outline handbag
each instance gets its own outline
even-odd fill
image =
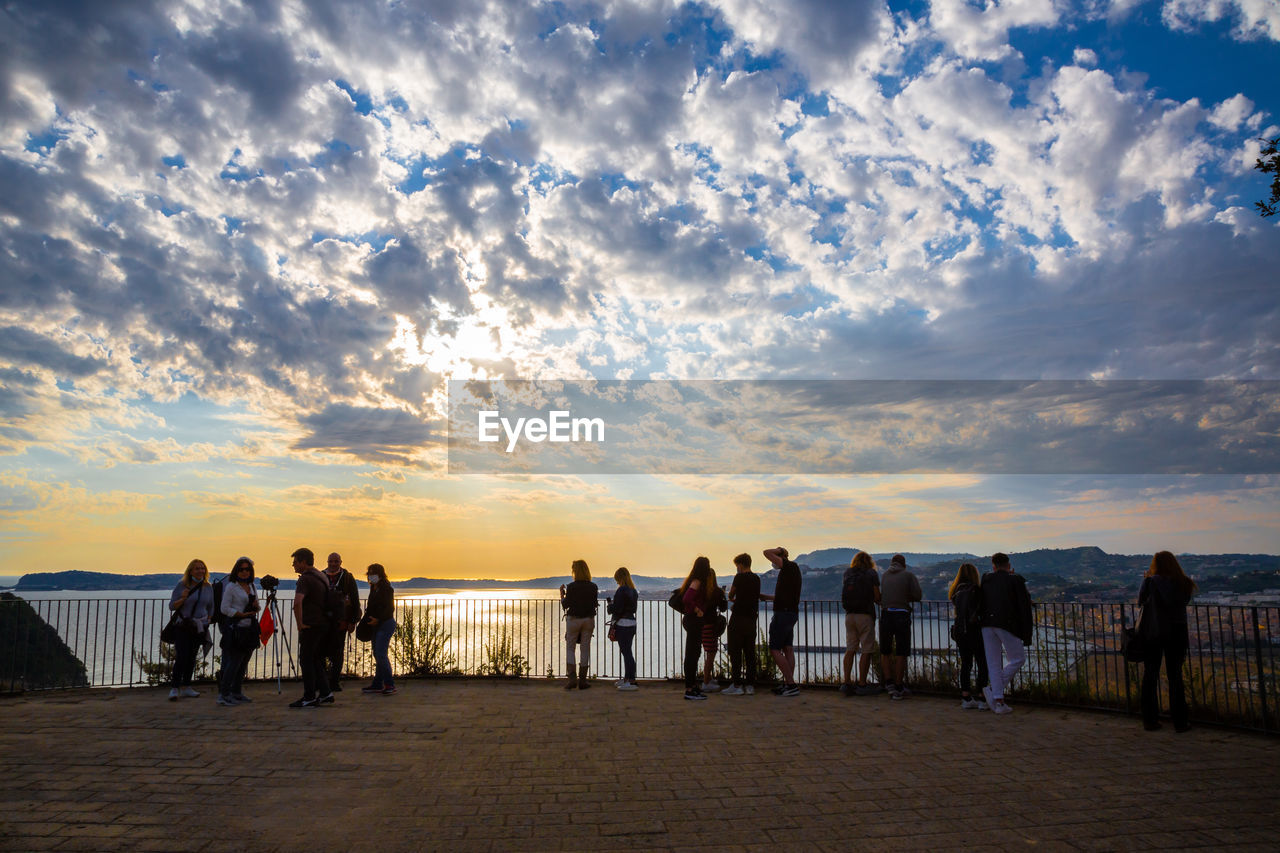
[[[232,644],[241,651],[255,651],[261,643],[260,627],[255,623],[247,625],[236,626],[232,630]]]
[[[357,625],[355,631],[356,639],[361,642],[370,642],[373,638],[375,634],[375,627],[366,619],[362,619]]]
[[[681,589],[677,589],[672,592],[668,602],[669,606],[678,612],[683,613],[684,611],[683,598],[683,593]]]
[[[162,629],[160,635],[160,639],[162,643],[173,644],[176,640],[177,633],[181,628],[181,622],[177,611],[172,611],[169,621]]]
[[[1145,658],[1145,643],[1141,627],[1145,606],[1139,609],[1139,613],[1134,625],[1123,627],[1120,644],[1120,652],[1125,661],[1133,663],[1143,662]]]

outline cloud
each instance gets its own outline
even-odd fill
[[[1280,8],[1267,0],[1166,0],[1162,8],[1162,19],[1171,28],[1179,30],[1190,30],[1201,24],[1225,20],[1233,22],[1232,37],[1242,40],[1269,39],[1280,42]]]
[[[352,455],[371,462],[406,461],[430,445],[442,441],[426,421],[404,410],[358,407],[345,404],[331,404],[316,412],[303,416],[300,422],[310,433],[294,442],[292,450],[330,450]]]

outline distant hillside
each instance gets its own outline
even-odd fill
[[[814,568],[825,568],[836,567],[847,568],[860,549],[854,548],[829,548],[798,555],[794,558],[799,566]],[[872,552],[871,556],[879,563],[883,563],[887,567],[888,561],[897,553],[902,553],[909,565],[929,565],[948,560],[956,560],[973,562],[981,558],[974,555],[965,553],[890,552],[878,553]]]
[[[60,637],[57,631],[41,618],[31,605],[9,592],[0,593],[0,693],[19,692],[25,689],[88,686],[86,667]]]

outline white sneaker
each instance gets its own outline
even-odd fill
[[[962,709],[971,710],[980,709],[981,702],[971,698],[967,699],[962,699],[960,705]]]
[[[982,711],[986,711],[990,710],[990,708],[985,701],[980,700],[976,700],[976,709]]]
[[[181,689],[181,694],[183,697],[192,698],[198,697],[200,694],[199,692],[190,687],[185,687]]]
[[[178,688],[173,688],[169,691],[168,698],[171,701],[175,701],[179,698],[180,694]]]
[[[618,684],[616,689],[620,691],[635,691],[639,689],[637,685],[624,680]]]
[[[720,687],[716,681],[713,678],[711,681],[702,683],[701,688],[702,692],[712,692],[719,691]]]
[[[735,685],[731,685],[721,691],[721,695],[744,695],[745,690]]]
[[[628,683],[625,678],[619,678],[615,683],[615,688],[622,689],[623,685]]]
[[[746,695],[755,695],[755,689],[753,685],[745,685],[744,690]]]
[[[1001,699],[996,701],[996,702],[991,708],[992,711],[997,714],[1004,714],[1013,713],[1013,708]]]

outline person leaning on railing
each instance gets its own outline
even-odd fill
[[[1154,555],[1139,592],[1138,605],[1143,608],[1139,631],[1143,638],[1145,654],[1141,690],[1141,704],[1144,727],[1148,731],[1160,729],[1158,687],[1161,658],[1164,659],[1169,690],[1170,713],[1177,732],[1186,732],[1190,727],[1182,673],[1182,669],[1189,645],[1186,608],[1197,586],[1184,572],[1175,556],[1170,551],[1161,551]]]
[[[566,623],[567,664],[569,681],[565,689],[586,689],[590,687],[587,677],[590,663],[590,641],[594,630],[595,616],[598,605],[598,587],[592,582],[588,565],[584,560],[574,560],[571,566],[573,581],[569,585],[560,587],[561,605],[565,611]],[[575,679],[575,646],[581,644],[581,662],[577,666],[577,675]]]
[[[194,671],[197,645],[206,637],[213,607],[214,593],[208,581],[208,571],[204,562],[194,558],[189,563],[180,582],[176,585],[171,596],[170,609],[177,612],[180,620],[174,641],[174,658],[172,672],[172,686],[168,699],[175,702],[180,696],[195,697],[200,695],[191,686]]]
[[[256,621],[259,605],[254,584],[254,563],[249,557],[240,557],[234,564],[229,576],[225,582],[220,612],[226,617],[221,637],[222,669],[219,679],[218,705],[232,706],[253,701],[243,693],[243,682],[250,659],[260,644],[260,632]]]

